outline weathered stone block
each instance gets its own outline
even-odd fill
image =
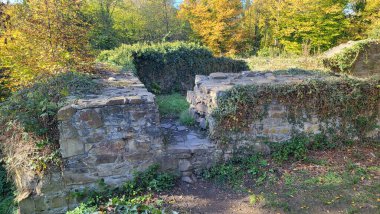
[[[181,159],[183,160],[179,160],[179,170],[182,172],[191,170],[193,166],[192,166],[191,162],[185,159]]]
[[[113,155],[112,154],[108,155],[97,155],[96,158],[96,164],[99,165],[97,164],[113,163],[115,162],[118,156],[117,157],[117,153]]]
[[[36,210],[34,200],[33,198],[27,198],[19,202],[18,203],[19,209],[19,213],[22,214],[33,214],[37,213],[35,212]]]
[[[60,121],[65,121],[71,119],[74,114],[75,114],[77,110],[70,105],[66,106],[60,109],[57,114],[57,119]]]
[[[63,179],[66,185],[70,186],[71,185],[82,185],[86,184],[95,183],[101,178],[99,177],[85,173],[81,173],[69,171],[65,170],[64,172]]]
[[[127,97],[127,99],[130,104],[140,104],[144,102],[144,101],[141,96],[131,96]]]
[[[113,105],[121,105],[125,104],[126,100],[126,98],[124,97],[115,97],[108,99],[108,101],[106,103],[106,105],[112,106]]]
[[[213,73],[209,75],[210,78],[218,80],[219,79],[226,79],[228,78],[228,74],[226,73]]]
[[[65,158],[74,156],[82,154],[84,154],[84,143],[81,141],[77,139],[65,139],[65,140],[60,142],[60,146],[62,157]]]
[[[91,128],[98,128],[102,126],[103,124],[103,123],[102,119],[100,115],[96,110],[92,109],[87,109],[89,110],[83,110],[78,114],[80,114],[79,119],[84,122],[88,124]]]
[[[60,195],[55,197],[51,200],[50,207],[51,208],[58,208],[67,206],[67,201],[65,196],[64,195]]]

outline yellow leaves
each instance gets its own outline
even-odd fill
[[[235,49],[236,41],[234,36],[238,31],[242,13],[242,5],[240,0],[201,0],[196,2],[194,1],[186,0],[180,9],[179,16],[189,21],[193,30],[202,37],[203,42],[212,49],[213,52],[217,54],[223,54]]]
[[[8,87],[17,88],[30,84],[37,76],[42,76],[46,74],[52,73],[65,67],[74,66],[85,59],[84,52],[88,57],[87,46],[88,45],[86,25],[79,15],[79,9],[74,1],[64,0],[60,1],[50,0],[41,1],[37,0],[31,0],[23,4],[15,5],[8,7],[6,12],[11,16],[11,27],[6,28],[6,32],[2,35],[7,38],[7,43],[0,45],[1,51],[0,56],[3,66],[7,66],[9,70],[11,85]]]

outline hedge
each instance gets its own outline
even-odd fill
[[[173,43],[143,44],[127,45],[123,45],[111,51],[103,51],[97,59],[101,62],[105,62],[120,66],[127,70],[132,70],[151,92],[160,93],[184,92],[193,88],[196,74],[207,75],[216,72],[230,72],[235,73],[250,69],[243,60],[236,60],[224,57],[214,57],[211,51],[205,47],[194,43],[175,42]]]

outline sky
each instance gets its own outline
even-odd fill
[[[0,2],[1,2],[5,3],[9,1],[11,3],[19,2],[23,0],[0,0]]]
[[[8,1],[11,3],[19,2],[23,0],[0,0],[0,2],[2,2],[6,3]],[[177,7],[181,4],[183,0],[175,0],[174,3],[175,1],[174,5]]]

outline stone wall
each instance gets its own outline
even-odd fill
[[[225,95],[226,91],[238,85],[244,86],[247,85],[259,85],[269,84],[273,86],[284,84],[297,84],[307,79],[314,78],[324,78],[322,74],[313,76],[306,74],[300,75],[275,74],[272,72],[259,73],[257,72],[244,72],[240,74],[214,73],[209,76],[197,76],[196,79],[194,90],[187,93],[187,99],[190,104],[190,113],[194,116],[201,127],[209,130],[211,138],[228,141],[226,145],[245,146],[254,146],[256,150],[266,153],[270,150],[263,142],[283,142],[292,138],[293,134],[302,132],[312,134],[320,133],[320,127],[322,124],[317,117],[312,115],[308,117],[303,118],[304,122],[296,125],[289,122],[288,115],[288,109],[278,101],[274,100],[268,105],[262,106],[262,109],[267,109],[267,114],[260,120],[250,121],[247,129],[239,131],[226,131],[216,124],[215,119],[211,113],[218,107],[218,98]],[[378,128],[372,133],[367,134],[376,137],[380,137],[380,132]],[[221,135],[227,136],[227,139],[220,139]],[[250,112],[241,112],[242,115]],[[223,134],[219,131],[223,130]],[[228,149],[223,152],[228,152]]]
[[[154,164],[160,164],[162,170],[177,174],[185,182],[191,183],[195,182],[203,169],[209,167],[218,159],[221,152],[216,149],[214,144],[210,143],[207,137],[181,126],[169,124],[161,124],[159,114],[154,95],[148,91],[142,83],[134,76],[127,74],[123,75],[113,75],[107,79],[101,80],[105,87],[100,95],[88,95],[81,99],[71,99],[71,103],[60,109],[58,113],[60,141],[60,150],[63,160],[63,169],[52,169],[42,178],[36,178],[34,189],[30,195],[19,197],[23,198],[19,203],[20,213],[24,214],[60,214],[76,207],[80,203],[72,194],[81,191],[85,188],[96,189],[99,179],[112,186],[120,186],[126,181],[131,179],[134,171],[142,171]],[[174,140],[164,143],[163,137],[171,134]],[[176,133],[167,133],[167,129]]]
[[[183,182],[194,183],[204,168],[208,168],[218,161],[229,158],[232,154],[234,148],[220,146],[217,141],[211,141],[198,130],[189,130],[185,127],[163,121],[162,125],[154,95],[147,91],[143,84],[134,76],[127,74],[112,75],[108,78],[101,80],[105,86],[101,93],[97,95],[88,95],[81,99],[72,98],[70,104],[59,110],[58,114],[60,137],[60,150],[63,160],[63,169],[51,169],[44,178],[37,180],[35,187],[31,194],[24,195],[19,203],[20,213],[32,214],[36,213],[59,214],[76,207],[79,202],[71,194],[86,188],[96,188],[98,181],[102,179],[109,185],[118,186],[132,178],[134,171],[141,171],[158,162],[164,170],[173,172],[182,177]],[[187,97],[191,105],[190,110],[203,130],[207,128],[213,140],[221,129],[216,124],[212,113],[218,106],[218,98],[224,95],[226,91],[237,85],[257,85],[270,84],[274,86],[282,84],[298,84],[309,78],[323,78],[319,76],[311,76],[307,74],[289,75],[283,74],[247,72],[237,74],[229,73],[214,73],[209,76],[196,75],[194,91],[189,91]],[[269,149],[263,141],[281,142],[290,139],[295,127],[287,121],[288,111],[285,106],[273,99],[267,107],[268,113],[262,120],[252,121],[249,125],[249,130],[239,133],[228,132],[228,145],[245,146],[252,146],[257,150],[269,154]],[[317,117],[306,118],[302,126],[297,126],[298,131],[309,133],[318,133],[320,124]],[[370,135],[380,137],[379,128]]]
[[[357,59],[353,65],[352,71],[353,75],[360,77],[380,76],[380,65],[379,67],[380,59],[380,41],[376,42],[378,43],[374,43],[368,47],[365,51],[361,52],[357,58]]]
[[[339,65],[339,61],[343,61],[349,57],[354,61],[348,63],[351,63],[347,71],[352,75],[363,78],[376,76],[380,76],[380,66],[378,66],[380,61],[380,40],[363,40],[359,41],[351,41],[340,45],[335,47],[324,53],[323,58],[325,65],[335,72],[342,72],[341,68]],[[363,47],[357,53],[353,49],[358,49],[358,45],[360,45],[361,43]],[[353,56],[349,56],[345,53],[348,51],[354,51]],[[335,59],[336,56],[340,56],[339,59]]]
[[[78,202],[69,197],[71,193],[86,187],[93,188],[100,179],[104,179],[105,183],[112,185],[120,185],[132,177],[133,171],[141,171],[155,163],[162,154],[162,136],[159,127],[160,123],[158,110],[155,101],[155,96],[147,91],[137,78],[127,75],[115,75],[103,81],[106,86],[100,95],[89,95],[81,99],[73,101],[58,112],[60,136],[60,147],[63,160],[63,169],[49,172],[38,184],[32,195],[20,202],[20,213],[63,213],[68,209],[73,208]]]

